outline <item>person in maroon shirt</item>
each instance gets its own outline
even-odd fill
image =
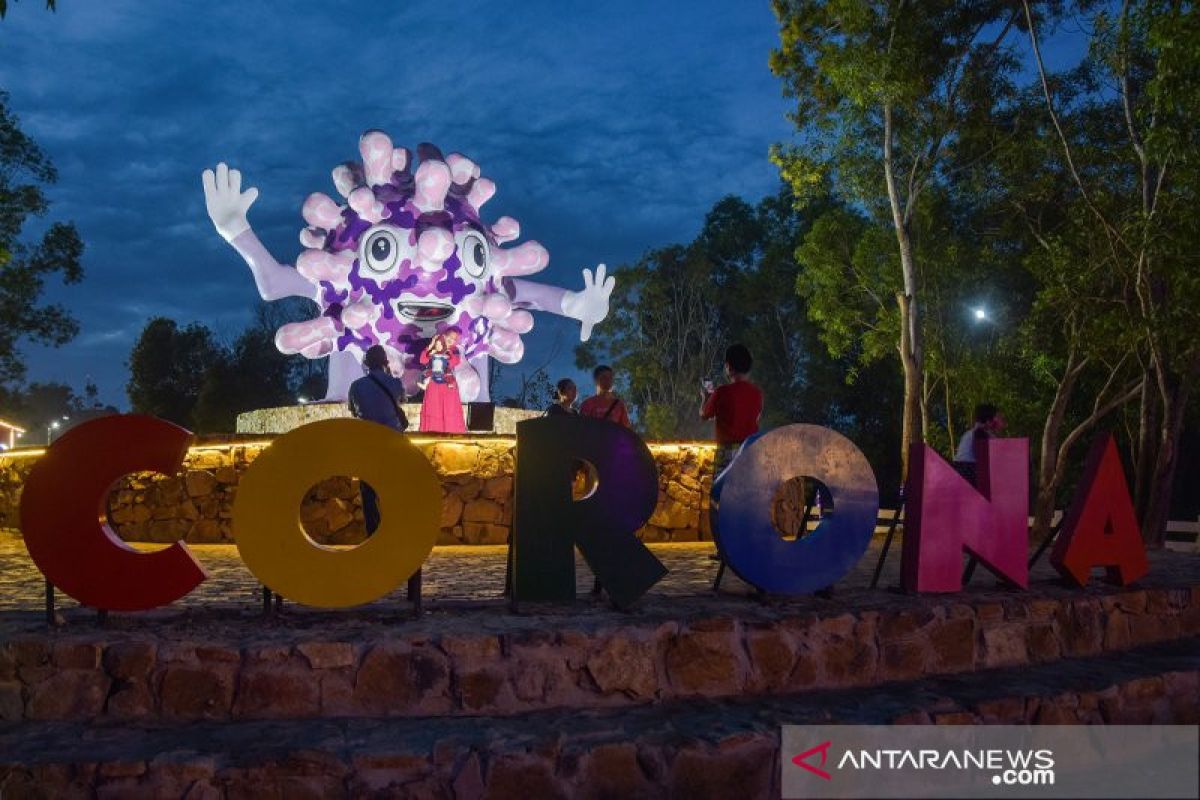
[[[624,426],[628,428],[632,427],[626,406],[622,399],[613,392],[614,374],[612,368],[606,365],[599,365],[593,371],[596,388],[596,394],[586,399],[581,405],[579,411],[580,416],[610,421]]]
[[[725,370],[730,382],[714,389],[711,383],[706,381],[702,391],[703,403],[700,410],[701,419],[715,419],[715,434],[717,449],[714,467],[717,475],[728,465],[743,442],[759,430],[759,420],[763,406],[763,393],[748,377],[753,361],[751,354],[745,345],[735,343],[725,351]]]

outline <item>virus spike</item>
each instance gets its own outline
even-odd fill
[[[305,357],[311,359],[317,359],[328,355],[332,352],[334,345],[333,341],[329,339],[323,339],[308,346],[301,349],[299,353]]]
[[[482,308],[482,315],[493,321],[504,321],[509,317],[512,312],[512,305],[510,300],[507,295],[501,292],[495,292],[485,296]]]
[[[411,165],[411,152],[406,148],[402,147],[398,147],[393,149],[392,158],[392,168],[394,172],[407,172]]]
[[[302,208],[302,216],[311,226],[328,229],[336,228],[342,222],[341,207],[325,194],[316,191],[306,199]]]
[[[381,315],[381,308],[368,297],[364,297],[344,307],[340,317],[343,324],[349,328],[356,329],[374,322]]]
[[[352,192],[348,198],[350,207],[357,213],[359,217],[374,224],[379,222],[384,218],[385,206],[377,200],[374,191],[368,187],[359,187]]]
[[[467,196],[468,203],[477,211],[494,195],[496,188],[494,182],[487,178],[478,178],[473,184]]]
[[[511,314],[498,325],[519,334],[529,333],[534,325],[534,319],[531,313],[524,309],[513,309]]]
[[[389,182],[393,171],[392,160],[394,147],[390,138],[383,131],[372,130],[363,134],[359,143],[359,149],[368,186],[378,186]]]
[[[303,276],[313,282],[327,281],[337,283],[346,281],[351,271],[356,255],[354,251],[343,251],[336,253],[332,253],[319,249],[307,249],[299,256],[296,263],[296,269]]]
[[[442,268],[443,262],[453,254],[455,245],[453,235],[447,230],[440,228],[427,228],[420,236],[417,244],[419,256],[418,264],[425,272],[435,272]]]
[[[475,293],[466,298],[463,305],[465,311],[472,316],[477,317],[482,316],[485,299],[485,295]]]
[[[513,364],[521,360],[524,352],[524,345],[519,335],[514,332],[502,327],[495,327],[492,331],[489,347],[489,353],[500,362],[506,364]]]
[[[307,350],[328,346],[323,353],[328,353],[337,335],[336,323],[330,317],[322,316],[310,320],[285,324],[276,331],[275,342],[277,349],[284,354],[302,353],[312,359],[320,355],[308,355]]]
[[[423,162],[432,160],[441,161],[446,161],[440,149],[432,143],[425,142],[418,144],[417,151],[419,160]]]
[[[300,231],[300,242],[304,247],[312,249],[319,249],[323,247],[327,233],[324,229],[315,227],[306,227]]]
[[[520,236],[520,227],[518,222],[514,218],[507,216],[501,216],[491,227],[491,231],[497,242],[502,244],[514,240]]]
[[[364,185],[365,180],[361,165],[356,162],[346,162],[334,168],[332,172],[332,178],[336,188],[341,196],[347,198],[358,187]]]
[[[416,183],[413,203],[423,213],[441,211],[444,207],[444,201],[450,185],[450,171],[446,164],[439,160],[423,160],[416,172],[415,179]]]
[[[453,183],[462,186],[467,184],[480,176],[480,168],[470,159],[456,152],[451,154],[446,158],[446,162],[451,172]]]
[[[538,272],[545,268],[549,262],[549,254],[541,244],[535,241],[528,241],[514,248],[498,248],[492,251],[492,266],[496,273],[503,277],[512,277],[528,275]]]

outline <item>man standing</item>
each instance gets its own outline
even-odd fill
[[[569,377],[558,380],[555,390],[555,400],[545,411],[545,416],[579,416],[579,412],[574,405],[578,392],[576,385]]]
[[[366,351],[363,362],[364,376],[354,381],[349,388],[348,401],[351,416],[385,425],[402,432],[409,426],[401,405],[405,398],[402,380],[391,375],[388,365],[387,352],[382,345],[374,345]],[[365,528],[368,536],[374,533],[380,522],[376,492],[366,483],[360,481]]]
[[[596,394],[584,401],[579,410],[581,416],[610,421],[631,428],[631,422],[625,405],[622,399],[613,392],[614,376],[612,368],[606,365],[601,365],[594,368],[593,375],[596,387]]]
[[[747,347],[741,344],[734,344],[727,349],[725,356],[725,371],[730,382],[714,389],[711,382],[706,381],[702,390],[703,401],[699,415],[703,420],[715,419],[715,434],[717,449],[714,465],[714,475],[719,474],[732,460],[742,443],[759,430],[758,422],[763,408],[763,395],[761,389],[749,380],[748,374],[752,366],[752,357]]]

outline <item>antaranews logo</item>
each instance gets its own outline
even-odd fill
[[[909,749],[875,748],[871,749],[846,749],[841,755],[834,768],[837,772],[896,771],[982,771],[991,773],[991,783],[998,786],[1053,786],[1055,778],[1053,750],[1047,749]],[[827,740],[792,757],[793,764],[826,781],[832,780],[834,775],[825,769],[833,741]]]
[[[1194,756],[1200,749],[1200,725],[1081,726],[1077,725],[875,725],[827,724],[781,726],[779,764],[781,797],[791,800],[846,800],[854,798],[909,800],[913,798],[947,797],[968,800],[1003,800],[1015,795],[1045,799],[1123,800],[1131,796],[1167,800],[1200,798],[1200,764]]]

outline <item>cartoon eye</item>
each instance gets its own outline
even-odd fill
[[[457,244],[457,250],[460,260],[468,274],[474,278],[483,278],[487,272],[490,254],[488,243],[482,235],[474,231],[468,231],[460,235]]]
[[[379,226],[369,231],[363,240],[360,250],[360,261],[373,272],[382,273],[390,271],[398,261],[400,254],[399,242],[394,232],[386,227]]]

